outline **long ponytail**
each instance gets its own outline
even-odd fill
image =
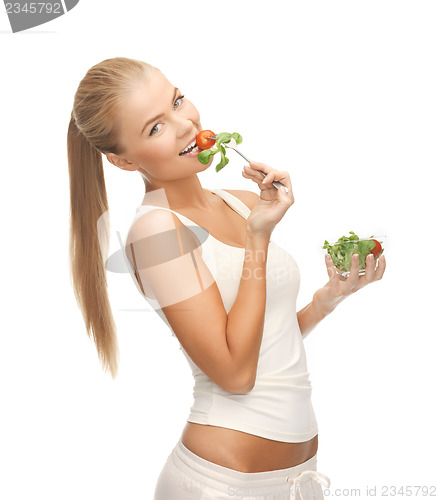
[[[103,170],[102,153],[121,154],[122,150],[117,140],[118,133],[117,116],[119,108],[135,86],[157,68],[147,63],[132,59],[119,57],[105,60],[89,69],[78,88],[75,97],[67,135],[68,166],[70,186],[70,239],[69,250],[70,268],[73,290],[84,319],[88,336],[93,339],[104,371],[109,371],[113,379],[118,375],[119,353],[116,327],[109,301],[105,265],[109,243],[109,226],[108,203]]]
[[[102,366],[105,371],[109,370],[113,379],[117,376],[119,353],[115,321],[112,313],[108,296],[105,263],[109,241],[109,228],[106,223],[99,235],[98,223],[100,216],[108,211],[108,203],[103,170],[102,155],[95,147],[91,145],[77,127],[72,115],[68,129],[67,143],[70,187],[70,238],[69,255],[73,290],[84,319],[88,336],[94,340]]]

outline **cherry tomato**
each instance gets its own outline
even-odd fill
[[[380,242],[374,239],[370,240],[375,242],[375,246],[374,247],[371,251],[372,255],[373,253],[374,258],[376,258],[379,256],[382,249]]]
[[[200,132],[199,132],[197,136],[196,137],[196,142],[198,146],[201,150],[204,150],[209,149],[214,146],[215,142],[216,142],[215,139],[207,139],[211,136],[215,135],[213,131],[208,130],[204,130]]]

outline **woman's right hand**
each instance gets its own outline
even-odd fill
[[[249,166],[245,166],[242,175],[246,178],[253,180],[260,187],[260,197],[254,206],[247,220],[247,230],[259,234],[270,236],[277,223],[281,220],[286,212],[294,201],[290,177],[288,171],[279,171],[265,164],[251,161]],[[278,181],[288,188],[288,193],[282,192],[283,188],[277,190],[271,182]],[[265,178],[259,170],[267,174]]]

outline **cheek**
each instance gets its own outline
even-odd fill
[[[156,137],[153,142],[153,145],[149,144],[147,148],[143,152],[144,161],[157,162],[163,161],[174,155],[175,147],[175,143],[172,139],[171,134],[167,133],[163,133],[160,137]]]
[[[175,144],[170,144],[169,141],[164,140],[159,142],[152,148],[148,151],[147,157],[152,165],[154,163],[159,164],[165,162],[170,158],[173,158],[175,155],[174,151],[175,147]]]

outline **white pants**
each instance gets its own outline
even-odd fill
[[[290,468],[264,472],[246,473],[227,468],[203,459],[186,448],[180,439],[167,459],[158,479],[153,500],[230,500],[234,499],[239,500],[323,500],[324,496],[321,484],[330,487],[330,481],[328,477],[316,471],[317,461],[316,454],[306,462]]]

